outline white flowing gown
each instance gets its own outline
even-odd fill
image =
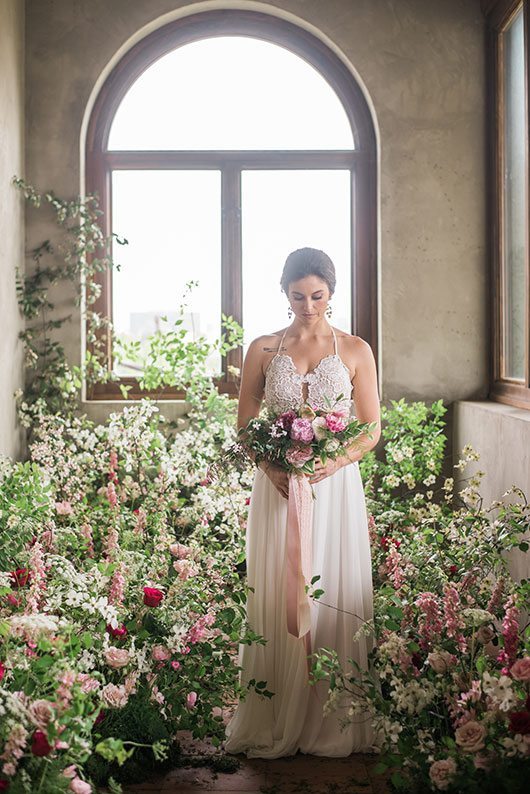
[[[300,753],[342,758],[354,752],[370,752],[373,739],[370,717],[366,712],[354,715],[346,730],[340,730],[352,701],[340,703],[339,708],[324,716],[323,709],[328,693],[328,682],[308,685],[305,643],[287,632],[285,593],[285,555],[287,503],[261,469],[257,469],[252,488],[246,533],[247,579],[251,590],[247,603],[247,617],[250,627],[266,639],[266,644],[240,645],[241,684],[246,684],[249,680],[264,681],[274,694],[270,700],[250,690],[240,702],[226,728],[224,747],[228,753],[245,753],[248,757],[275,758]],[[348,658],[354,659],[362,669],[368,670],[368,656],[374,638],[363,635],[354,643],[353,636],[365,621],[373,617],[371,558],[365,497],[358,462],[353,462],[313,485],[316,498],[313,503],[312,556],[313,576],[321,576],[314,587],[324,589],[320,600],[311,599],[311,643],[313,651],[323,647],[335,649],[345,670],[352,671]],[[321,360],[315,370],[303,376],[297,371],[290,355],[277,353],[267,368],[265,382],[265,402],[272,410],[281,412],[298,407],[304,402],[303,384],[307,383],[307,401],[315,408],[326,408],[325,394],[333,401],[344,395],[338,407],[347,409],[353,418],[352,386],[348,369],[337,353],[337,339],[333,329],[335,352]]]

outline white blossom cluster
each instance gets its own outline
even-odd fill
[[[395,678],[392,682],[394,686],[389,696],[395,701],[395,706],[397,710],[411,715],[421,713],[422,710],[432,702],[436,694],[436,688],[431,682],[425,679],[421,681],[415,680],[404,682]]]

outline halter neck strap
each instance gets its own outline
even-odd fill
[[[332,331],[334,342],[334,354],[337,355],[338,351],[337,343],[337,339],[334,328],[330,326]],[[283,344],[288,328],[289,327],[287,327],[284,332],[281,339],[276,355],[278,355],[280,352],[282,348]]]

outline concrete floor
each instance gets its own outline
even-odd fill
[[[299,754],[275,760],[249,759],[242,755],[236,756],[241,762],[241,768],[233,774],[216,772],[206,767],[181,767],[148,782],[124,787],[124,794],[153,794],[157,792],[164,794],[195,794],[206,791],[218,792],[224,794],[353,794],[388,794],[389,790],[383,777],[374,774],[372,770],[378,760],[378,755],[355,754],[347,758],[326,758]],[[179,738],[184,752],[191,755],[215,752],[214,748],[206,742],[195,741],[185,732],[179,732]]]

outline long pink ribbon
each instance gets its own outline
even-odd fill
[[[288,632],[296,638],[303,638],[307,654],[311,654],[311,617],[310,600],[304,587],[311,585],[312,569],[312,532],[313,498],[311,486],[308,477],[295,474],[289,474],[289,488],[286,541],[286,607]],[[308,673],[312,663],[307,659]]]

